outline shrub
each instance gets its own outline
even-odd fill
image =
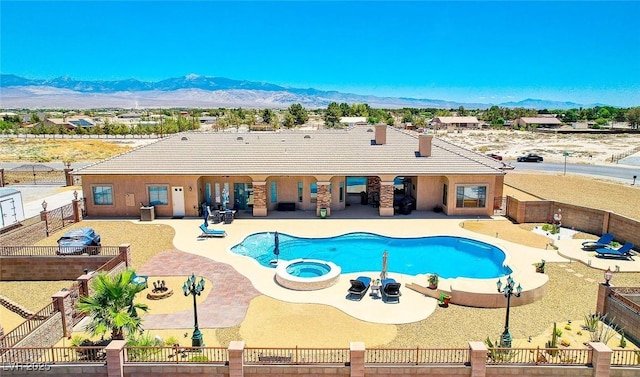
[[[209,360],[207,356],[203,355],[197,355],[190,358],[189,361],[194,362],[208,362]]]
[[[570,331],[571,331],[571,325],[568,324],[564,326],[564,329]]]

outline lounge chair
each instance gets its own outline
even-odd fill
[[[618,249],[606,248],[600,248],[595,250],[599,257],[619,258],[631,258],[631,251],[634,247],[634,243],[628,242]]]
[[[198,237],[224,237],[226,236],[226,232],[225,230],[221,230],[209,229],[206,225],[202,224],[201,223],[200,228],[203,233]]]
[[[348,291],[348,298],[357,298],[359,301],[363,297],[368,290],[371,282],[371,278],[364,276],[360,276],[355,279],[350,280],[351,286]]]
[[[389,278],[382,281],[382,296],[384,302],[399,302],[400,298],[400,290],[401,284],[396,282],[394,279]]]
[[[607,246],[613,241],[614,237],[611,233],[604,233],[598,240],[594,241],[588,241],[582,242],[582,249],[592,251],[601,248],[609,247]]]
[[[148,278],[148,276],[146,276],[138,275],[134,272],[131,277],[131,283],[144,286],[144,288],[147,288],[148,284],[147,282]]]

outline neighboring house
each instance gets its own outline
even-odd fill
[[[349,126],[362,125],[366,125],[368,124],[367,119],[366,117],[341,117],[340,119],[340,123],[345,124]]]
[[[85,207],[87,215],[102,217],[139,216],[141,203],[155,203],[155,215],[161,217],[198,216],[201,203],[220,204],[227,198],[229,207],[251,212],[255,216],[268,216],[269,212],[283,208],[308,211],[310,216],[319,216],[324,208],[329,216],[332,211],[348,211],[355,207],[347,205],[354,195],[360,201],[362,190],[368,197],[376,199],[376,210],[380,216],[393,216],[399,200],[411,198],[413,209],[421,211],[441,210],[448,215],[493,215],[495,199],[503,197],[504,173],[501,162],[428,135],[418,135],[383,125],[370,126],[356,126],[348,129],[269,132],[259,133],[215,133],[189,132],[170,136],[157,142],[83,168],[73,173],[82,177],[83,192],[87,193]],[[348,178],[362,182],[358,192],[349,193]]]
[[[443,116],[441,117],[434,117],[431,123],[437,128],[479,128],[479,123],[478,119],[474,116],[455,116],[449,117]]]
[[[75,117],[53,118],[48,118],[44,120],[44,125],[48,127],[61,126],[69,130],[75,130],[80,128],[88,129],[96,126],[95,121],[88,117],[74,116]]]
[[[515,120],[514,125],[515,127],[536,128],[557,128],[561,126],[562,122],[558,118],[552,117],[522,117]]]

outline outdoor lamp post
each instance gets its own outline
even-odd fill
[[[500,346],[506,348],[510,348],[512,343],[512,339],[511,335],[509,331],[509,325],[510,303],[511,296],[520,297],[522,291],[522,287],[519,283],[517,287],[515,287],[515,282],[510,275],[506,281],[506,285],[503,290],[503,284],[499,278],[497,284],[497,288],[498,292],[503,293],[507,300],[505,327],[501,337]]]
[[[607,286],[611,285],[609,283],[613,276],[613,272],[612,272],[609,267],[604,273],[605,285]]]
[[[192,338],[192,347],[204,347],[203,337],[201,332],[198,326],[197,311],[197,307],[196,296],[199,296],[204,289],[204,285],[205,281],[203,277],[198,283],[194,274],[186,280],[182,288],[185,296],[193,295],[194,315],[194,330]]]
[[[43,211],[41,215],[43,218],[44,216],[45,226],[45,233],[48,238],[49,234],[48,223],[48,219],[47,208],[48,204],[45,199],[41,204]]]

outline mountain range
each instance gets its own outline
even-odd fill
[[[436,99],[396,97],[383,97],[312,89],[290,88],[268,83],[198,75],[193,74],[154,82],[141,81],[133,79],[106,81],[96,80],[77,80],[67,76],[50,79],[30,79],[10,74],[0,74],[0,107],[5,108],[152,108],[201,107],[205,108],[226,107],[269,108],[285,108],[296,102],[307,108],[326,108],[329,103],[365,103],[375,108],[444,108],[451,109],[463,106],[468,109],[477,108],[487,108],[494,105],[502,107],[519,107],[541,109],[562,109],[586,107],[577,103],[533,99],[495,104],[487,103],[466,103]]]

